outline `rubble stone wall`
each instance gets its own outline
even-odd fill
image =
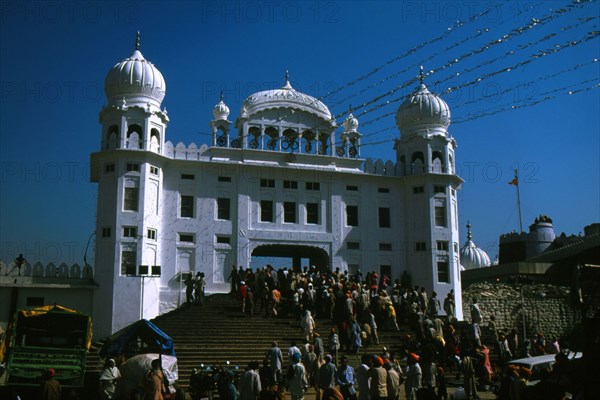
[[[547,284],[523,284],[521,297],[521,286],[500,283],[476,283],[463,290],[463,309],[466,320],[470,321],[470,307],[473,297],[476,298],[483,317],[482,326],[488,326],[490,314],[496,317],[496,325],[499,331],[508,332],[515,327],[522,339],[523,335],[522,302],[524,303],[526,333],[529,338],[539,332],[549,339],[556,335],[559,340],[569,338],[581,325],[582,315],[580,309],[573,307],[570,303],[570,287]]]

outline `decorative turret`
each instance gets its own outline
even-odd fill
[[[224,99],[223,92],[221,92],[220,101],[214,106],[213,111],[213,115],[215,120],[227,120],[228,117],[230,113],[230,110],[226,104],[224,103]]]
[[[230,111],[224,100],[223,92],[221,92],[219,103],[216,104],[213,109],[213,113],[214,119],[209,123],[212,131],[213,146],[226,147],[230,146],[230,127],[232,123],[228,118]]]

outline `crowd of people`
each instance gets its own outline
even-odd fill
[[[469,322],[459,323],[455,318],[454,292],[450,291],[441,303],[435,292],[429,293],[425,288],[413,286],[410,277],[406,272],[392,283],[389,277],[372,272],[351,274],[339,271],[325,272],[309,267],[276,270],[270,266],[254,270],[234,267],[230,276],[232,295],[239,299],[241,310],[251,316],[262,313],[267,317],[291,316],[297,320],[303,332],[304,344],[298,348],[295,343],[288,349],[289,366],[301,364],[306,380],[295,383],[293,398],[301,398],[299,389],[311,385],[315,387],[319,399],[319,391],[327,387],[338,385],[344,399],[384,398],[393,400],[396,393],[394,381],[404,385],[407,399],[427,398],[448,399],[445,376],[452,375],[462,386],[459,396],[463,394],[465,399],[479,398],[478,390],[490,390],[497,386],[493,380],[501,377],[501,365],[517,357],[538,355],[547,353],[560,354],[560,346],[555,337],[547,344],[541,333],[520,346],[516,329],[506,333],[497,330],[493,314],[486,323],[492,335],[492,340],[484,344],[481,330],[483,318],[476,298],[471,299]],[[402,348],[391,354],[385,349],[382,354],[368,356],[370,347],[379,343],[378,330],[399,331],[399,325],[408,326],[413,333],[404,337]],[[500,387],[506,389],[506,400],[535,398],[522,383],[529,371],[525,369],[518,371]],[[273,374],[272,379],[262,378],[263,387],[281,383],[283,357],[268,356],[262,368],[270,368]],[[336,326],[330,332],[326,347],[315,324],[315,317],[332,319]],[[358,354],[362,351],[365,355],[355,375],[354,369],[340,353]],[[369,371],[368,388],[360,384],[360,374]],[[392,385],[391,393],[377,392],[374,387]],[[399,368],[398,359],[406,360],[406,368]],[[490,357],[494,351],[498,362],[493,366]],[[337,365],[337,374],[343,368],[343,376],[339,379],[333,371]],[[567,388],[553,392],[558,399]],[[275,343],[268,354],[278,354]],[[297,361],[292,360],[292,354],[298,354]],[[387,383],[381,383],[384,375]]]

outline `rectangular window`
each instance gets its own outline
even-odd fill
[[[123,249],[121,253],[121,275],[136,275],[136,271],[137,253],[135,249]]]
[[[113,163],[108,163],[110,164],[105,164],[105,168],[104,172],[107,173],[111,173],[115,171],[115,164]]]
[[[320,182],[306,182],[306,190],[320,191]]]
[[[137,228],[132,226],[124,226],[123,229],[123,237],[127,237],[134,238],[137,236]]]
[[[440,251],[448,251],[448,242],[446,241],[437,241],[436,244],[437,250]]]
[[[455,253],[458,253],[458,243],[454,242],[456,243],[453,243],[453,248]]]
[[[435,185],[434,188],[434,193],[445,193],[445,188],[446,187],[442,186]]]
[[[228,236],[216,236],[216,243],[221,244],[230,244],[230,237]]]
[[[360,250],[360,242],[347,242],[347,249],[350,250]]]
[[[180,217],[183,218],[193,218],[194,216],[194,198],[193,196],[185,195],[181,195],[180,212]]]
[[[319,204],[317,203],[307,203],[306,206],[306,223],[309,224],[319,224]]]
[[[346,207],[346,218],[347,220],[346,225],[349,226],[358,226],[358,206],[348,205]]]
[[[446,261],[438,261],[437,264],[437,268],[438,282],[441,283],[449,283],[449,273],[448,262]]]
[[[426,251],[426,242],[416,242],[415,245],[416,245],[415,247],[417,252]]]
[[[150,174],[155,175],[159,175],[159,168],[155,166],[150,166]]]
[[[128,172],[139,172],[140,170],[140,164],[138,163],[127,163],[126,168]]]
[[[139,188],[135,187],[126,187],[124,193],[124,203],[123,207],[125,211],[138,211]]]
[[[194,243],[194,236],[193,234],[179,233],[178,236],[179,242],[186,243]]]
[[[230,199],[228,198],[218,198],[217,201],[217,219],[222,220],[230,220]]]
[[[424,187],[422,186],[415,186],[417,187],[413,187],[413,193],[415,194],[419,194],[424,192]]]
[[[156,240],[157,236],[157,232],[156,229],[148,229],[147,232],[147,238],[150,240]]]
[[[111,228],[109,227],[103,227],[102,230],[102,238],[110,238],[111,236]]]
[[[456,193],[455,189],[451,189],[451,195],[454,196],[456,195]]]
[[[283,188],[286,189],[297,189],[298,187],[298,182],[296,181],[284,180],[283,183]]]
[[[391,227],[390,216],[390,208],[384,207],[380,207],[379,210],[379,227],[382,228],[389,228]]]
[[[231,177],[227,176],[219,176],[218,178],[218,182],[231,182]]]
[[[283,203],[284,207],[284,222],[287,223],[296,223],[296,203],[294,202],[285,202]]]
[[[346,188],[347,191],[358,191],[358,186],[351,185],[347,185]]]
[[[273,203],[273,201],[267,200],[261,200],[260,205],[260,221],[263,222],[274,222]]]
[[[447,226],[446,213],[446,207],[443,205],[437,205],[439,206],[435,206],[435,224],[436,226],[445,227]]]
[[[261,179],[260,184],[261,187],[269,188],[273,188],[275,187],[275,183],[274,179]]]
[[[392,244],[390,243],[379,243],[379,250],[382,251],[392,251]]]
[[[181,174],[181,179],[184,180],[194,180],[195,178],[194,174]]]
[[[390,189],[385,187],[379,187],[378,190],[379,193],[390,193]]]

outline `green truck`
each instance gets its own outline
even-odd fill
[[[43,372],[50,367],[56,371],[56,378],[63,387],[80,388],[84,386],[86,358],[91,343],[92,329],[91,318],[85,314],[57,305],[18,310],[7,330],[5,337],[0,346],[0,361],[4,370],[0,380],[3,386],[39,386],[42,379]]]

